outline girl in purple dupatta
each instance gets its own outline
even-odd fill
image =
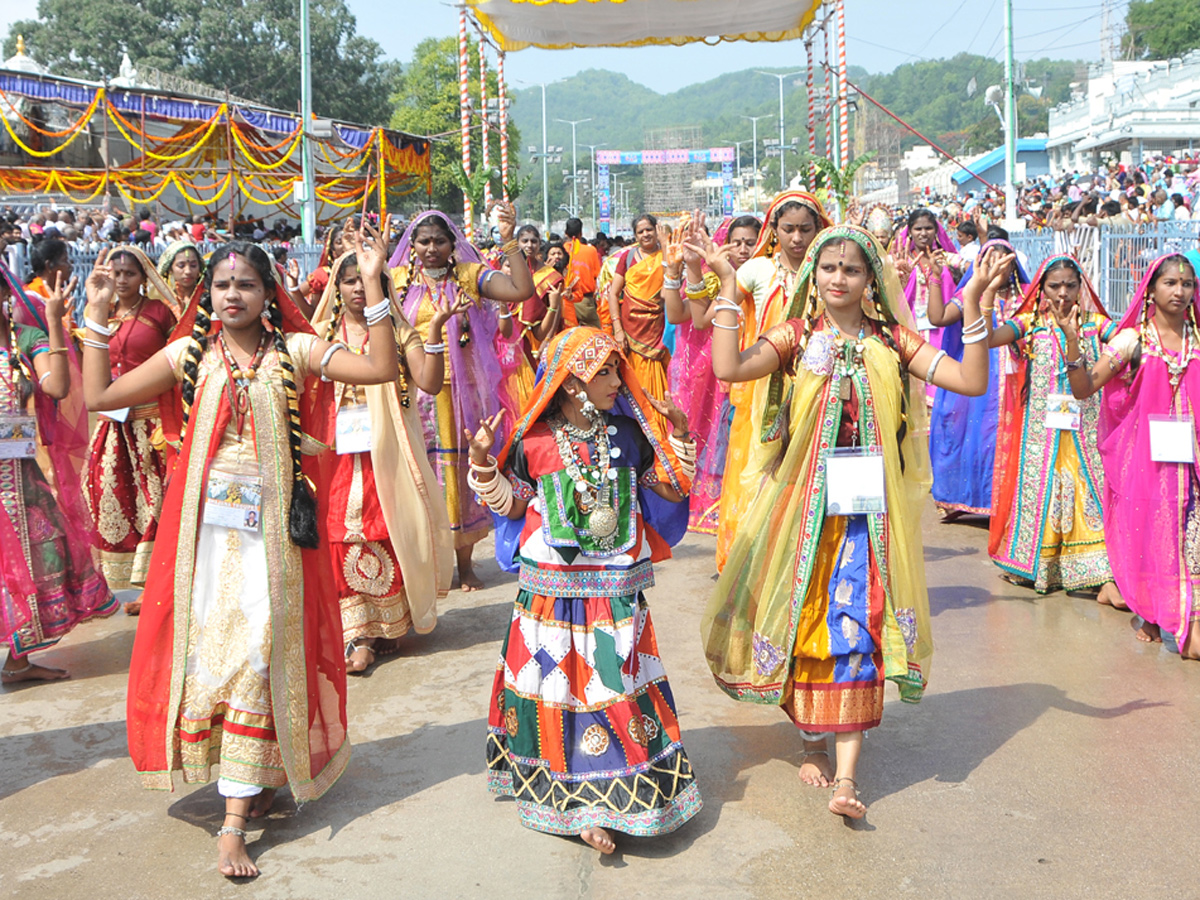
[[[78,475],[87,446],[86,413],[82,414],[79,367],[72,348],[63,342],[62,325],[64,296],[71,292],[62,275],[45,300],[26,294],[6,266],[0,263],[0,339],[0,416],[4,417],[0,438],[13,447],[21,417],[29,414],[30,393],[37,435],[27,435],[35,455],[0,453],[0,640],[9,647],[0,676],[0,683],[65,678],[66,671],[37,665],[27,658],[30,653],[53,645],[83,620],[113,613],[118,604],[92,565],[90,527]]]
[[[668,322],[676,326],[676,345],[668,370],[671,397],[686,413],[697,444],[697,461],[689,501],[688,531],[716,535],[719,522],[719,509],[733,408],[729,399],[729,387],[716,378],[712,371],[711,330],[707,317],[709,305],[718,297],[719,281],[696,251],[684,244],[682,253],[684,284],[677,290],[665,285],[663,294]],[[761,222],[753,216],[726,217],[712,237],[716,245],[733,245],[728,257],[736,270],[751,257],[761,229]],[[697,228],[703,229],[703,216],[698,210],[692,221]],[[674,241],[668,252],[673,253]]]
[[[955,270],[961,272],[965,265],[949,234],[931,210],[918,208],[910,214],[905,225],[900,228],[893,241],[892,252],[904,283],[904,295],[921,336],[937,349],[941,347],[942,329],[934,327],[928,318],[929,290],[931,269],[925,256],[940,251],[945,254],[940,276],[932,275],[941,286],[941,297],[945,300],[953,296],[956,286]],[[928,386],[928,401],[932,403],[935,388]]]
[[[1195,267],[1179,254],[1160,257],[1148,269],[1116,333],[1095,366],[1069,369],[1073,395],[1083,398],[1104,388],[1099,433],[1105,476],[1104,524],[1113,574],[1126,603],[1144,621],[1136,636],[1143,641],[1160,640],[1163,628],[1174,635],[1183,658],[1200,659],[1200,475],[1196,423],[1200,408],[1200,311],[1197,307]],[[1080,359],[1074,336],[1068,334],[1067,361]]]
[[[445,388],[435,397],[418,390],[417,397],[429,461],[443,489],[455,545],[460,586],[466,592],[484,586],[473,570],[472,547],[489,532],[491,519],[487,508],[477,503],[467,484],[469,439],[478,427],[501,409],[498,389],[504,377],[496,352],[497,310],[484,299],[507,304],[522,303],[535,289],[525,260],[513,236],[515,217],[510,204],[500,204],[499,224],[503,254],[511,260],[511,276],[485,265],[478,251],[447,215],[435,210],[417,215],[404,233],[389,263],[403,313],[425,341],[425,352],[446,352]],[[445,344],[429,345],[429,325],[436,309],[433,298],[455,306],[459,292],[467,293],[472,305],[447,323]]]

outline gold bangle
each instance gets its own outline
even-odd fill
[[[506,255],[510,254],[515,250],[519,251],[519,241],[515,238],[513,238],[503,244],[501,248],[501,252]]]
[[[46,352],[51,355],[56,354],[63,354],[67,353],[67,347],[61,348],[49,348]]]

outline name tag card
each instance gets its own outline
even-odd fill
[[[203,518],[203,523],[255,532],[259,531],[261,523],[262,479],[254,476],[230,474],[210,471],[208,480]]]
[[[1149,423],[1151,460],[1156,462],[1190,464],[1195,462],[1196,429],[1193,416],[1151,415],[1147,417]]]
[[[7,459],[33,458],[36,454],[36,419],[31,416],[0,416],[0,458]]]
[[[371,426],[369,409],[365,404],[339,409],[336,420],[336,454],[341,455],[369,452],[371,448]]]
[[[1045,420],[1045,428],[1053,430],[1060,430],[1079,431],[1081,418],[1081,402],[1070,394],[1052,393],[1048,395]]]
[[[825,454],[827,510],[827,515],[853,515],[885,512],[885,482],[883,456],[879,450],[860,447],[830,449]]]

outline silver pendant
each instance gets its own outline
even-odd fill
[[[601,505],[588,516],[588,530],[592,537],[598,540],[602,540],[610,537],[617,531],[618,523],[616,511],[606,505]]]

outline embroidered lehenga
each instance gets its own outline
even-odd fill
[[[570,372],[587,382],[617,348],[611,337],[588,327],[562,332],[546,346],[545,376],[499,461],[517,496],[530,501],[524,521],[502,520],[496,546],[519,571],[519,590],[490,696],[487,745],[489,790],[515,797],[525,826],[554,834],[575,834],[594,826],[645,836],[672,832],[699,811],[701,799],[680,734],[674,699],[660,658],[644,590],[653,584],[652,562],[671,555],[655,524],[677,540],[687,505],[666,503],[648,490],[661,480],[686,493],[687,484],[628,363],[621,363],[623,385],[619,409],[603,418],[603,433],[578,434],[549,405]],[[577,458],[586,466],[610,466],[617,526],[611,539],[596,538],[576,500],[576,483],[566,459]],[[668,528],[658,517],[680,519]]]
[[[1103,519],[1104,476],[1097,440],[1100,411],[1099,397],[1078,401],[1080,418],[1076,431],[1048,426],[1047,412],[1054,398],[1072,394],[1066,370],[1065,337],[1050,313],[1039,309],[1042,276],[1051,263],[1068,257],[1050,257],[1027,288],[1024,302],[1007,324],[1020,336],[1014,348],[1002,348],[1014,362],[1014,373],[1005,378],[1001,402],[993,486],[994,510],[990,525],[989,551],[994,562],[1010,575],[1031,583],[1038,592],[1096,587],[1112,580]],[[1102,345],[1115,331],[1090,283],[1084,279],[1080,300],[1079,345],[1087,366],[1092,367],[1101,355]]]
[[[827,239],[848,239],[860,244],[879,284],[891,282],[891,290],[877,294],[878,310],[867,309],[860,364],[848,370],[839,366],[833,333],[819,326],[803,348],[804,323],[793,318],[764,332],[781,359],[781,371],[770,378],[775,393],[791,371],[791,397],[778,409],[781,452],[776,469],[767,474],[743,518],[701,625],[706,658],[719,686],[734,699],[782,707],[799,728],[810,733],[863,731],[880,723],[885,679],[898,684],[902,701],[919,702],[928,679],[932,645],[919,523],[930,480],[920,396],[924,383],[899,376],[924,343],[915,330],[879,319],[900,284],[885,271],[877,243],[859,228],[837,227],[821,232],[809,250],[799,276],[798,292],[806,292],[816,258]],[[854,445],[883,453],[885,513],[827,515],[826,449]],[[906,404],[907,430],[899,428]]]
[[[78,475],[71,469],[57,471],[59,490],[72,499],[65,507],[58,502],[35,456],[5,457],[0,459],[0,637],[14,659],[53,645],[84,620],[111,615],[119,606],[91,561],[86,518],[79,495]],[[31,415],[20,387],[15,361],[25,368],[27,389],[37,382],[36,376],[31,377],[34,357],[49,351],[48,338],[43,329],[9,323],[14,332],[13,349],[0,346],[0,417],[21,417]],[[23,436],[50,453],[51,465],[60,465],[64,458],[46,445],[47,434],[66,430],[66,423],[57,417],[55,405],[34,386],[37,433]],[[20,438],[14,425],[5,430],[4,440]],[[10,355],[14,350],[21,359],[14,361]]]

